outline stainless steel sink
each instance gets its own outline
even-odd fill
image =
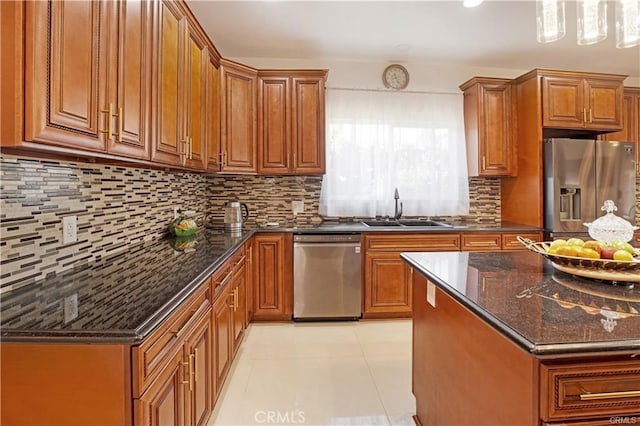
[[[401,226],[399,222],[390,220],[371,220],[367,221],[362,221],[363,224],[370,227],[391,226]]]
[[[368,220],[366,221],[362,221],[363,224],[370,227],[385,227],[392,226],[399,227],[397,226],[412,227],[451,227],[452,225],[445,223],[436,221],[422,220],[402,220],[398,221],[388,220]]]
[[[400,220],[400,224],[404,226],[415,227],[451,227],[452,225],[442,222],[426,220]]]

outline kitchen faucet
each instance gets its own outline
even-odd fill
[[[403,207],[403,205],[401,201],[400,203],[400,208],[398,211],[398,201],[400,197],[399,198],[399,193],[397,188],[395,188],[394,198],[395,202],[395,209],[394,218],[395,220],[399,220],[402,215]]]

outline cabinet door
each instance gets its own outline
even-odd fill
[[[584,97],[584,87],[582,78],[556,77],[545,76],[543,79],[542,94],[543,116],[543,127],[570,128],[583,129],[586,118],[586,109]]]
[[[233,297],[234,295],[232,313],[233,317],[232,326],[232,341],[232,354],[236,353],[244,337],[245,325],[246,281],[246,274],[245,261],[242,259],[242,265],[236,270],[231,287],[233,290]]]
[[[101,103],[101,109],[106,110],[112,107],[113,115],[110,119],[113,135],[108,141],[107,149],[111,153],[148,160],[149,156],[149,113],[151,65],[151,43],[152,3],[148,1],[133,2],[127,1],[103,2],[109,13],[104,13],[105,25],[107,35],[103,37],[107,44],[107,59],[104,63],[107,77],[102,80],[107,85],[105,98]]]
[[[496,176],[512,174],[513,167],[512,118],[511,110],[512,108],[511,85],[507,83],[496,85],[480,85],[479,107],[480,121],[479,132],[480,175],[487,176]]]
[[[142,395],[139,399],[134,400],[135,408],[136,424],[143,425],[157,426],[166,425],[184,425],[185,390],[188,390],[188,383],[185,379],[182,351],[177,351],[158,377]]]
[[[365,303],[364,314],[379,313],[411,313],[412,309],[411,295],[412,291],[412,270],[400,257],[399,253],[367,253],[365,269]]]
[[[631,141],[638,142],[638,129],[637,131],[638,120],[637,103],[640,102],[640,97],[632,92],[626,90],[623,98],[622,119],[622,130],[617,132],[609,133],[605,134],[605,139],[611,141]]]
[[[253,173],[257,172],[256,159],[256,73],[231,65],[223,64],[221,68],[222,72],[222,80],[221,93],[222,97],[221,112],[221,130],[222,163],[221,171],[226,172],[240,172]]]
[[[254,308],[253,303],[254,286],[253,267],[253,239],[251,239],[245,243],[245,254],[246,258],[245,275],[246,282],[245,291],[245,328],[252,321]]]
[[[263,320],[290,320],[293,308],[292,287],[292,241],[291,234],[277,234],[261,234],[254,237],[254,287],[254,319]]]
[[[622,128],[622,106],[621,101],[623,97],[623,87],[622,83],[616,81],[593,79],[585,79],[585,90],[587,115],[586,119],[588,128],[596,130],[618,130]]]
[[[213,372],[215,379],[215,395],[214,400],[217,398],[224,383],[231,361],[231,323],[233,319],[231,314],[230,305],[230,292],[226,289],[218,298],[213,306],[214,336],[214,365]]]
[[[461,251],[500,251],[502,247],[501,236],[499,233],[461,233]]]
[[[291,128],[290,103],[290,81],[288,77],[261,77],[258,82],[259,87],[258,102],[258,172],[266,174],[285,174],[290,172],[291,150]]]
[[[100,75],[99,20],[104,3],[87,1],[24,2],[27,23],[25,41],[25,140],[95,151],[106,151],[107,134],[100,131],[106,129],[109,122],[108,113],[101,112],[99,82],[106,76]]]
[[[181,97],[185,71],[184,66],[186,20],[175,2],[164,0],[157,4],[158,10],[156,41],[154,39],[155,53],[154,64],[156,68],[154,89],[156,94],[155,109],[155,125],[154,140],[152,144],[152,160],[173,165],[182,165],[183,161],[184,143],[182,124],[184,110]]]
[[[187,398],[187,404],[186,413],[187,419],[186,423],[194,425],[204,425],[208,419],[209,415],[212,410],[214,385],[212,370],[212,363],[213,357],[211,352],[213,347],[212,340],[212,318],[210,312],[207,312],[195,327],[194,330],[187,339],[185,346],[185,360],[189,363],[189,372],[192,376],[190,386],[189,398]]]
[[[293,159],[293,168],[297,174],[321,174],[325,172],[325,113],[324,108],[325,100],[324,77],[318,78],[293,77],[292,82],[293,89],[292,104],[292,115],[293,125],[292,129]]]
[[[220,81],[219,60],[210,54],[207,66],[207,107],[206,111],[207,131],[206,139],[207,141],[207,170],[214,172],[220,172],[220,86]]]
[[[197,169],[204,169],[205,165],[206,129],[207,109],[206,77],[208,54],[205,39],[193,26],[189,21],[187,28],[186,68],[187,68],[185,85],[186,93],[184,121],[185,125],[184,133],[185,165]]]

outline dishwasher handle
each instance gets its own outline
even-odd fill
[[[326,243],[360,243],[360,234],[299,234],[293,236],[293,243],[315,243],[319,244]]]

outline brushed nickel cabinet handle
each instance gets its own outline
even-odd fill
[[[194,382],[197,382],[197,362],[196,364],[197,358],[197,353],[198,349],[196,348],[194,348],[194,355],[193,353],[194,359],[194,364],[193,368]]]
[[[481,166],[483,171],[486,170],[486,158],[483,154],[482,159],[482,166]]]
[[[580,394],[580,400],[586,401],[591,400],[611,399],[622,398],[629,398],[640,397],[640,390],[636,390],[632,391],[620,391],[616,392],[594,393],[590,393]]]
[[[586,108],[583,108],[582,119],[584,124],[585,122],[586,124]]]
[[[118,127],[116,137],[117,135],[118,142],[122,143],[123,135],[123,111],[121,106],[117,115],[116,113],[117,118],[118,116]]]
[[[593,122],[592,117],[592,109],[589,109],[589,123],[592,123]]]

